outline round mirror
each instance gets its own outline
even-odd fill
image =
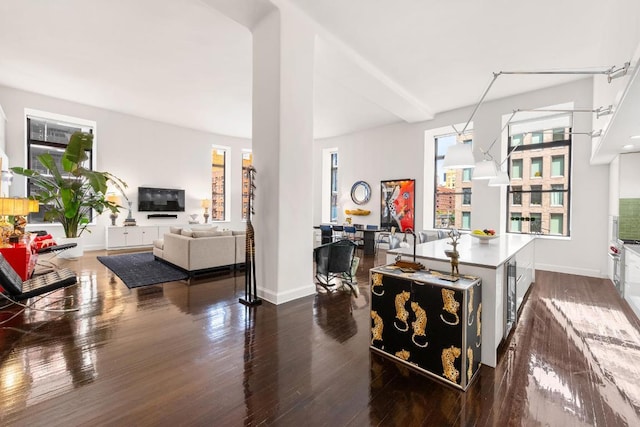
[[[359,205],[365,204],[370,200],[371,196],[371,189],[368,183],[364,181],[358,181],[353,184],[351,191],[351,197],[353,202]]]

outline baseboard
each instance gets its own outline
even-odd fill
[[[537,270],[541,270],[562,273],[584,276],[591,277],[602,278],[606,278],[608,275],[603,275],[601,271],[596,269],[592,269],[569,267],[560,265],[544,264],[536,263],[535,268]]]
[[[310,284],[311,285],[296,288],[285,292],[279,293],[275,293],[270,290],[262,288],[257,289],[259,297],[271,303],[278,305],[304,297],[316,294],[316,287],[314,283]]]

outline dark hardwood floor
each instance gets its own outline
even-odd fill
[[[496,370],[483,366],[477,379],[464,393],[369,351],[370,318],[367,279],[374,257],[365,259],[358,273],[361,294],[357,299],[344,292],[319,294],[277,306],[268,303],[251,309],[237,302],[244,289],[243,273],[198,279],[192,286],[177,282],[129,290],[95,259],[101,252],[87,252],[82,259],[64,263],[78,272],[81,285],[54,293],[36,302],[37,307],[61,308],[79,306],[80,311],[61,315],[30,310],[21,314],[14,306],[0,310],[0,322],[20,314],[0,326],[0,425],[74,425],[339,426],[502,426],[511,425],[534,426],[640,426],[640,324],[607,280],[540,271],[516,328],[503,350]]]

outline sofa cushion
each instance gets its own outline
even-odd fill
[[[224,230],[220,232],[221,234],[219,235],[224,236],[233,236],[233,234],[232,230]]]
[[[192,231],[215,231],[219,228],[217,226],[209,225],[193,225],[190,227]]]
[[[176,234],[180,235],[182,231],[182,227],[177,227],[171,226],[169,229],[170,233],[175,234]]]
[[[193,235],[193,231],[192,231],[188,229],[183,229],[180,234],[183,236],[188,237],[194,237]]]
[[[232,233],[234,236],[239,235],[244,235],[246,234],[246,230],[242,230],[238,231],[234,230],[233,232],[232,230]]]
[[[192,230],[192,237],[196,238],[211,237],[221,236],[222,234],[221,233],[223,232],[213,230],[211,231],[198,231],[194,230],[193,232]]]

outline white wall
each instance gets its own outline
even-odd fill
[[[230,221],[221,223],[221,227],[243,230],[245,226],[241,218],[241,183],[242,173],[241,164],[242,148],[251,148],[251,141],[243,139],[223,136],[161,123],[133,116],[0,86],[0,102],[7,116],[6,131],[6,150],[10,166],[25,166],[25,108],[33,109],[97,121],[97,160],[96,169],[110,172],[122,179],[128,184],[127,195],[133,202],[133,216],[139,225],[156,224],[187,224],[190,214],[199,214],[198,220],[203,221],[200,200],[211,194],[211,145],[230,146],[231,177]],[[185,189],[186,212],[178,213],[178,219],[147,219],[147,213],[137,213],[137,187],[144,185]],[[102,249],[105,245],[105,227],[111,223],[107,215],[102,215],[95,226],[90,227],[91,233],[83,235],[85,249]],[[25,195],[24,180],[16,176],[11,189],[11,195]],[[58,236],[62,236],[62,228],[47,224],[46,229]],[[126,209],[120,213],[117,223],[121,224],[127,214]]]
[[[336,138],[317,140],[314,145],[314,221],[317,225],[321,220],[321,151],[328,147],[339,147],[339,223],[344,220],[344,209],[354,207],[350,200],[350,187],[356,180],[368,181],[373,190],[372,201],[361,208],[372,210],[371,215],[358,222],[373,224],[379,224],[380,180],[401,178],[416,178],[416,229],[431,228],[433,224],[423,224],[423,203],[432,210],[433,200],[425,200],[425,174],[433,174],[433,166],[424,162],[424,131],[466,121],[471,111],[470,107],[440,114],[433,120],[412,124],[401,124],[386,126]],[[584,135],[575,135],[573,155],[571,238],[567,239],[541,238],[536,242],[536,267],[540,269],[601,277],[607,277],[607,226],[609,193],[608,182],[608,165],[590,165],[591,139]],[[592,107],[593,80],[589,78],[525,94],[483,103],[474,119],[474,144],[486,149],[493,139],[500,135],[503,115],[509,114],[515,109],[528,109],[574,101],[576,108]],[[506,189],[487,187],[486,182],[475,181],[473,185],[473,202],[472,228],[504,222],[504,204],[506,200]],[[592,132],[592,118],[590,114],[575,113],[574,118],[574,131],[579,132]],[[497,143],[492,152],[497,158],[505,158],[499,153],[504,149]]]

